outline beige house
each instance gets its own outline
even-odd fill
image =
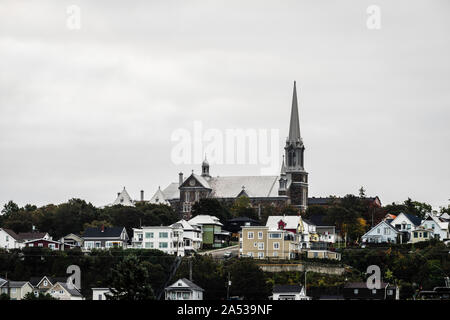
[[[415,230],[411,231],[410,242],[412,243],[416,243],[418,242],[432,240],[430,239],[434,238],[434,231],[431,229],[427,229],[421,226],[419,228],[418,226]]]
[[[11,300],[22,300],[25,296],[28,293],[33,292],[33,286],[27,281],[6,281],[2,279],[0,279],[1,280],[0,285],[0,294],[5,294],[9,295]]]
[[[72,289],[68,287],[66,283],[61,282],[57,282],[49,289],[48,289],[46,293],[51,295],[53,297],[60,300],[83,300],[83,297],[80,292],[76,287],[72,288]]]
[[[279,230],[271,229],[266,226],[243,226],[240,235],[240,248],[239,255],[242,257],[251,257],[261,259],[269,258],[274,259],[291,259],[295,258],[299,250],[298,245],[299,242],[296,235],[292,232],[285,230]]]

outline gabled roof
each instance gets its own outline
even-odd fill
[[[18,233],[19,238],[25,241],[40,239],[42,239],[49,233],[43,232],[29,232],[25,233]]]
[[[189,224],[192,225],[198,225],[211,224],[223,226],[223,225],[217,217],[208,215],[197,215],[188,221]]]
[[[303,288],[303,286],[295,284],[296,285],[274,285],[273,289],[273,293],[301,293]]]
[[[118,195],[115,201],[111,204],[112,206],[116,205],[129,206],[134,206],[134,202],[124,187],[123,189]]]
[[[72,288],[74,289],[70,289],[67,285],[67,283],[63,282],[56,282],[52,287],[47,290],[47,292],[52,290],[58,285],[59,285],[72,296],[77,297],[82,297],[82,295],[79,290],[75,287]]]
[[[170,204],[168,203],[170,202],[166,201],[166,197],[160,188],[159,186],[158,189],[150,200],[149,202],[153,204]]]
[[[19,235],[14,232],[13,230],[4,228],[0,228],[0,230],[2,230],[17,241],[22,241],[22,240]]]
[[[246,194],[251,198],[278,197],[278,184],[279,176],[227,176],[223,177],[213,177],[208,181],[212,189],[211,196],[217,198],[235,198],[240,195],[244,189]]]
[[[7,286],[11,288],[20,288],[28,284],[31,286],[33,286],[27,281],[8,281],[2,286]]]
[[[363,237],[367,235],[377,228],[382,224],[383,224],[389,227],[393,230],[394,230],[395,233],[399,233],[400,231],[398,230],[389,223],[386,221],[383,220],[380,222],[368,231],[361,237]]]
[[[178,288],[182,288],[182,286],[177,286],[176,284],[180,281],[182,281],[185,285],[185,287],[187,287],[191,289],[202,291],[204,291],[204,289],[203,289],[191,281],[185,278],[181,278],[165,289]]]
[[[123,227],[104,227],[104,228],[103,232],[101,227],[97,228],[87,228],[83,234],[83,238],[120,238],[120,237],[122,233],[125,228]]]
[[[408,219],[409,220],[416,226],[419,226],[420,225],[422,220],[418,217],[414,215],[410,214],[404,214]]]
[[[299,216],[269,216],[266,223],[266,226],[269,227],[269,230],[277,230],[279,221],[281,220],[286,224],[284,228],[287,229],[297,229],[301,221],[301,217]]]
[[[171,225],[171,227],[175,227],[173,226],[177,225],[181,226],[182,229],[186,231],[198,231],[200,230],[199,227],[191,225],[189,222],[183,219],[182,219]]]

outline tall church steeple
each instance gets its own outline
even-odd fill
[[[307,206],[308,186],[308,174],[304,168],[304,152],[305,148],[300,133],[300,128],[298,104],[297,95],[296,82],[294,81],[293,95],[292,100],[291,112],[289,130],[289,134],[286,140],[285,151],[285,165],[284,169],[286,173],[287,183],[288,188],[287,193],[288,196],[292,205],[297,207],[304,212]]]

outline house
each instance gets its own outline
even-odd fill
[[[107,300],[107,295],[112,295],[110,288],[92,288],[92,300]]]
[[[380,289],[368,289],[366,282],[352,282],[346,284],[343,289],[343,293],[344,299],[349,300],[399,300],[399,287],[397,286],[382,282],[380,285]]]
[[[63,282],[63,283],[67,282],[68,277],[56,277],[45,276],[41,277],[31,277],[29,281],[29,282],[33,287],[33,291],[36,296],[40,293],[45,294],[52,286],[58,282]]]
[[[421,223],[421,219],[418,217],[414,215],[410,214],[400,213],[392,220],[386,219],[386,222],[387,221],[399,231],[401,232],[401,237],[399,237],[400,243],[406,243],[410,241],[410,239],[411,231],[415,230]]]
[[[204,290],[194,283],[186,278],[181,278],[171,285],[165,288],[165,300],[203,300],[203,294]]]
[[[32,240],[26,241],[24,243],[24,247],[37,247],[48,248],[52,250],[59,250],[61,251],[70,249],[74,247],[73,245],[65,244],[58,241],[51,240],[47,239],[34,239],[36,240]]]
[[[183,219],[170,226],[175,228],[175,225],[180,225],[183,230],[184,250],[186,254],[192,253],[198,251],[202,246],[202,231],[200,227],[195,225],[191,225],[190,223]]]
[[[242,227],[245,226],[259,226],[261,225],[259,221],[246,217],[239,217],[231,219],[230,219],[226,222],[225,227],[225,229],[231,233],[231,238],[234,239],[238,239],[239,237],[239,231],[240,233]]]
[[[274,285],[273,290],[272,300],[311,300],[311,297],[306,296],[304,287],[300,285]]]
[[[205,247],[211,247],[218,248],[222,247],[225,242],[229,239],[230,233],[226,231],[222,230],[223,225],[217,217],[208,215],[198,215],[193,218],[187,221],[190,225],[199,227],[202,232],[202,245]]]
[[[80,291],[74,285],[70,289],[66,282],[57,282],[47,290],[46,293],[50,295],[54,298],[61,300],[84,300],[83,296],[82,296]]]
[[[24,298],[27,293],[33,292],[33,286],[27,281],[13,281],[2,279],[0,279],[0,294],[7,294],[10,298],[12,300],[21,300]]]
[[[84,241],[84,240],[81,236],[71,233],[61,238],[59,241],[62,243],[70,245],[74,247],[83,247]]]
[[[414,298],[414,300],[450,300],[450,287],[436,287],[432,289],[434,290],[424,291],[424,290],[419,292]]]
[[[336,231],[336,227],[327,223],[324,221],[325,216],[324,215],[316,214],[317,215],[312,215],[308,220],[312,222],[316,227],[316,233],[317,233],[319,237],[319,241],[322,241],[331,243],[335,243],[338,239],[337,233]]]
[[[8,250],[11,249],[20,249],[23,245],[23,241],[21,237],[13,231],[14,230],[4,228],[0,228],[0,248],[3,248]]]
[[[341,259],[341,253],[329,250],[321,250],[309,249],[306,253],[308,259],[325,259],[336,260],[340,261]]]
[[[52,238],[48,233],[44,232],[38,232],[32,231],[34,232],[19,233],[17,234],[22,241],[24,243],[28,241],[37,240],[39,239],[52,240]]]
[[[400,231],[395,228],[389,223],[383,220],[374,227],[364,234],[361,238],[363,243],[397,243],[398,236]]]
[[[166,196],[162,191],[160,187],[158,187],[158,189],[152,197],[149,202],[153,204],[159,204],[170,205],[170,203],[166,200]]]
[[[83,247],[85,250],[100,249],[107,249],[120,247],[127,248],[127,243],[129,239],[127,232],[125,227],[107,227],[103,226],[98,228],[87,228],[84,233],[82,237],[84,241]]]
[[[411,231],[410,235],[410,241],[411,243],[415,243],[423,241],[428,241],[434,238],[434,230],[432,229],[426,229],[425,227],[421,226],[420,226],[415,229],[416,230]]]
[[[292,259],[297,256],[299,249],[298,235],[290,231],[281,229],[271,229],[266,226],[243,226],[240,235],[240,244],[239,257],[249,257],[261,259],[269,258],[278,259]]]
[[[449,221],[432,213],[428,213],[425,217],[421,225],[424,228],[433,230],[434,236],[435,238],[439,240],[444,241],[449,239]]]
[[[298,215],[299,216],[269,216],[265,225],[272,230],[286,230],[293,233],[298,235],[299,247],[302,249],[306,249],[310,247],[312,241],[319,241],[319,235],[317,234],[316,225],[310,221],[305,219]]]
[[[183,229],[181,224],[175,224],[172,226],[146,226],[139,228],[133,228],[132,248],[157,249],[167,254],[181,256],[185,256],[184,247]]]

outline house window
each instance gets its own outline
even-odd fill
[[[168,243],[166,242],[160,242],[159,244],[159,248],[168,248]]]
[[[16,293],[16,288],[11,288],[11,293]]]
[[[153,248],[153,242],[145,242],[145,248]]]
[[[154,236],[153,232],[146,232],[145,234],[145,238],[150,239],[148,238],[153,238]]]
[[[264,253],[262,252],[258,252],[258,258],[260,259],[264,258]]]
[[[9,240],[9,236],[7,234],[6,238],[6,242],[10,241]]]
[[[38,243],[38,247],[43,247],[43,243]]]
[[[253,239],[254,237],[254,232],[248,232],[248,239]]]
[[[168,238],[168,232],[160,232],[159,235],[160,238]]]
[[[264,242],[259,242],[258,245],[258,250],[264,250]]]
[[[273,245],[273,249],[275,250],[279,250],[280,246],[280,243],[278,242],[274,242]]]
[[[354,293],[356,296],[359,292],[358,289],[354,289]]]
[[[427,238],[428,236],[428,232],[424,232],[423,235],[424,238]]]
[[[278,252],[273,252],[273,257],[278,257]]]
[[[189,293],[185,293],[187,292],[183,293],[183,299],[185,300],[189,299]]]
[[[380,234],[380,228],[378,228],[377,231],[378,234]]]
[[[98,296],[98,300],[102,300],[103,298],[102,294],[99,294]]]
[[[43,282],[44,286],[48,286],[48,281],[46,280],[44,280],[44,284]]]
[[[393,290],[389,289],[388,291],[387,289],[387,294],[389,295],[393,295]]]
[[[373,289],[372,292],[372,294],[376,294],[377,290],[375,289]]]
[[[407,230],[410,230],[411,228],[411,224],[407,224]]]
[[[270,233],[269,238],[272,239],[280,239],[281,237],[281,233]]]
[[[418,233],[417,232],[413,232],[414,239],[415,238],[419,237],[418,236]]]
[[[258,239],[263,239],[263,232],[259,231],[261,232],[258,232]]]

